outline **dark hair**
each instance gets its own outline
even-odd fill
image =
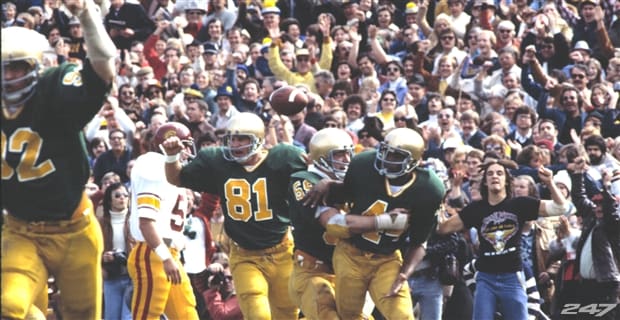
[[[587,149],[588,146],[597,146],[601,150],[603,154],[607,152],[607,147],[605,141],[605,140],[602,136],[598,135],[593,135],[589,137],[584,141],[584,145]]]
[[[542,154],[541,150],[540,149],[537,145],[529,145],[525,147],[518,153],[518,154],[516,158],[517,163],[520,165],[529,166],[530,161],[536,156],[541,156]]]
[[[108,134],[108,137],[111,138],[112,134],[117,133],[115,132],[120,132],[123,136],[124,140],[125,139],[127,138],[127,134],[121,129],[115,128],[116,129],[111,129]]]
[[[342,90],[346,92],[347,96],[351,94],[353,91],[351,83],[349,81],[340,79],[342,80],[336,80],[332,88],[331,95],[332,95],[338,90]]]
[[[367,104],[365,100],[359,95],[357,94],[352,94],[354,95],[350,95],[343,101],[342,106],[343,110],[346,112],[349,106],[353,104],[359,104],[361,107],[361,116],[363,117],[366,113],[367,108]]]
[[[87,150],[89,155],[94,158],[95,154],[94,156],[92,149],[97,146],[101,143],[103,142],[105,146],[106,151],[109,149],[107,143],[106,145],[105,140],[99,137],[94,137],[93,139],[89,141],[88,146],[88,150]]]
[[[485,161],[481,166],[482,170],[482,178],[480,184],[480,191],[481,195],[484,200],[488,200],[488,187],[486,184],[486,176],[487,172],[491,165],[498,164],[504,169],[506,198],[512,198],[512,182],[513,178],[509,170],[509,166],[516,170],[516,164],[509,160],[499,160],[493,156],[487,155]]]
[[[512,122],[515,123],[518,116],[522,114],[526,114],[530,116],[530,121],[531,119],[532,127],[536,122],[536,113],[530,108],[526,106],[522,106],[518,108],[517,108],[514,114],[513,115]]]
[[[243,81],[239,87],[239,92],[243,94],[247,85],[252,83],[256,85],[257,90],[259,90],[260,92],[261,87],[259,83],[255,78],[249,77],[247,79]]]
[[[110,219],[110,214],[112,198],[112,193],[118,189],[123,188],[127,191],[128,191],[126,186],[121,182],[117,182],[112,184],[107,187],[102,201],[103,209],[103,216],[104,220],[109,219]]]
[[[373,63],[376,63],[374,58],[367,53],[365,51],[364,53],[360,53],[357,58],[356,61],[359,65],[359,61],[364,58],[366,58]]]
[[[547,122],[552,124],[556,130],[557,132],[558,128],[557,124],[553,119],[549,118],[541,118],[538,124],[538,128],[540,129],[540,127],[543,123]]]

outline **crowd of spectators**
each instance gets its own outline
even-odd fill
[[[518,166],[511,172],[519,186],[544,199],[549,197],[537,174],[539,166],[550,168],[575,207],[570,217],[558,219],[539,219],[523,232],[522,255],[537,284],[543,313],[550,315],[560,312],[575,286],[586,283],[588,292],[595,292],[601,283],[619,289],[618,213],[608,208],[620,198],[620,1],[608,0],[496,0],[387,1],[383,0],[293,1],[176,0],[98,0],[102,22],[118,49],[116,79],[111,93],[101,110],[84,129],[92,170],[91,194],[109,233],[123,208],[114,205],[131,186],[130,173],[135,158],[144,152],[158,127],[169,120],[184,123],[191,131],[197,148],[218,145],[230,118],[240,112],[254,112],[264,120],[267,130],[266,148],[287,142],[305,150],[313,134],[324,127],[340,127],[353,137],[358,152],[376,147],[388,131],[405,126],[420,131],[427,143],[423,165],[437,172],[448,188],[447,206],[456,210],[477,197],[480,179],[477,168],[487,154],[515,161]],[[87,55],[79,20],[72,16],[59,0],[18,0],[2,3],[2,27],[21,26],[38,31],[48,39],[49,47],[43,52],[45,68],[65,63],[80,63]],[[305,89],[312,102],[300,113],[286,117],[273,112],[268,95],[285,83]],[[218,249],[224,252],[229,248],[222,231],[217,198],[199,193],[189,211],[205,215]],[[195,273],[207,270],[223,272],[216,289],[207,285],[201,293],[208,303],[229,294],[227,263],[209,266],[210,256]],[[477,234],[467,231],[463,235],[474,258]],[[588,164],[583,171],[575,169],[575,160],[584,158]],[[607,244],[613,248],[606,260],[598,254]],[[106,239],[106,251],[112,251],[112,239]],[[106,277],[106,288],[114,283]],[[594,260],[606,268],[595,267]]]

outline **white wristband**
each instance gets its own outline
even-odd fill
[[[376,222],[376,226],[378,231],[385,230],[403,230],[407,228],[408,224],[409,215],[404,213],[386,213],[375,216]]]
[[[180,153],[177,153],[173,155],[166,155],[165,158],[165,163],[175,163],[180,160]]]
[[[158,247],[154,249],[154,251],[159,257],[162,261],[165,261],[172,258],[172,256],[167,246],[163,243],[161,243]]]

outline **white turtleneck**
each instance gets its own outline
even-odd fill
[[[126,247],[124,230],[126,215],[128,210],[126,209],[119,212],[110,210],[111,223],[113,234],[112,242],[113,246],[113,250],[121,250],[126,252]]]

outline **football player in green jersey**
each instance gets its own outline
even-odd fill
[[[198,191],[218,194],[222,200],[221,204],[225,218],[225,230],[234,242],[230,255],[230,265],[241,309],[245,319],[298,319],[298,310],[288,295],[288,282],[293,266],[292,256],[293,244],[289,230],[289,219],[287,199],[287,189],[291,173],[307,169],[303,151],[291,145],[279,144],[268,150],[264,149],[265,129],[263,121],[254,113],[241,113],[232,117],[227,127],[222,147],[203,148],[192,161],[183,167],[176,159],[182,147],[178,138],[172,137],[163,142],[163,146],[168,157],[165,170],[169,183]]]
[[[307,171],[301,171],[292,175],[289,190],[290,215],[295,243],[294,261],[295,263],[290,281],[289,291],[293,300],[301,309],[306,319],[338,319],[334,294],[335,278],[332,266],[332,257],[335,245],[339,238],[348,238],[353,233],[361,233],[386,229],[403,230],[407,225],[408,214],[395,212],[376,216],[342,215],[339,209],[323,206],[312,208],[303,204],[304,195],[314,187],[321,179],[336,180],[343,180],[353,153],[353,142],[348,133],[342,129],[327,128],[319,131],[312,138],[309,144],[309,157],[312,162]]]
[[[329,187],[329,193],[341,195],[351,208],[350,215],[378,215],[396,208],[406,209],[409,214],[409,226],[405,231],[391,230],[364,233],[338,242],[334,251],[333,261],[336,278],[336,302],[339,315],[344,319],[361,319],[364,293],[368,290],[379,311],[388,319],[413,319],[412,305],[407,280],[425,253],[423,246],[434,225],[435,213],[441,204],[445,191],[442,183],[434,172],[418,167],[425,145],[423,138],[414,130],[407,128],[397,128],[388,133],[378,149],[358,154],[352,159],[343,184],[322,184]],[[324,191],[312,194],[305,202],[313,205],[324,196]],[[399,248],[403,248],[407,237],[409,240],[409,246],[403,261]]]
[[[2,126],[1,130],[2,180],[2,208],[7,211],[2,228],[2,257],[1,266],[2,278],[1,311],[3,319],[45,318],[42,311],[47,311],[46,286],[49,275],[53,275],[62,294],[62,317],[69,319],[101,319],[102,278],[100,259],[103,248],[101,231],[94,215],[92,205],[85,192],[85,185],[89,176],[89,167],[82,128],[99,110],[113,80],[116,49],[102,25],[93,0],[65,0],[65,7],[81,21],[88,52],[87,59],[82,66],[66,63],[42,72],[42,54],[48,43],[44,37],[35,31],[20,27],[2,28]]]

